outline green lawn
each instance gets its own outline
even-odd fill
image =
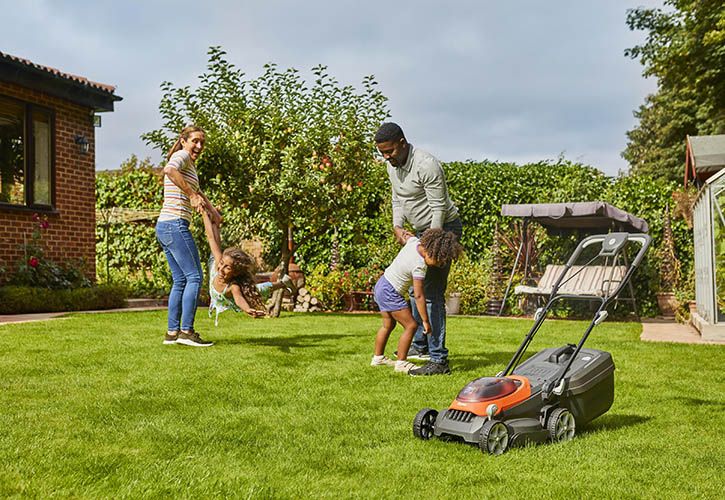
[[[373,315],[288,315],[276,320],[253,320],[231,313],[222,314],[218,328],[200,311],[196,327],[217,345],[204,349],[162,345],[165,311],[137,313],[81,314],[55,321],[0,326],[0,497],[197,497],[288,498],[321,497],[422,498],[722,498],[725,464],[725,346],[641,343],[639,323],[605,323],[595,329],[587,346],[611,351],[617,364],[615,406],[567,443],[514,449],[499,457],[485,456],[474,446],[436,441],[421,442],[412,436],[411,421],[421,407],[445,408],[468,380],[501,371],[530,325],[531,321],[487,318],[449,318],[452,376],[415,378],[368,366],[379,318]],[[548,321],[531,347],[533,351],[578,339],[585,322]],[[389,352],[399,336],[399,328],[392,337]]]

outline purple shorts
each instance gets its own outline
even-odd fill
[[[374,288],[374,295],[375,301],[378,305],[381,312],[392,312],[401,310],[409,307],[408,303],[405,299],[392,285],[383,275],[377,282]]]

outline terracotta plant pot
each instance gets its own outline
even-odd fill
[[[692,315],[692,314],[697,312],[697,305],[696,301],[692,300],[688,301],[688,306],[690,314]]]
[[[460,298],[461,294],[456,292],[452,292],[446,301],[446,313],[449,315],[455,315],[459,314],[460,310]]]
[[[658,305],[662,316],[667,317],[674,317],[677,309],[679,305],[676,298],[674,293],[670,292],[661,292],[656,294]]]

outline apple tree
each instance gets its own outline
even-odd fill
[[[199,76],[199,87],[175,87],[169,82],[162,83],[163,94],[160,105],[163,127],[143,135],[144,140],[165,152],[177,138],[180,130],[190,123],[203,127],[207,133],[205,150],[197,163],[201,186],[215,204],[221,204],[228,226],[243,227],[266,240],[273,250],[278,247],[281,267],[286,273],[292,252],[287,244],[288,231],[293,231],[296,245],[328,233],[342,226],[353,232],[361,232],[355,221],[372,208],[376,211],[387,189],[383,166],[375,160],[373,136],[378,126],[388,115],[385,96],[378,90],[373,76],[364,77],[360,91],[351,86],[341,86],[322,65],[313,68],[314,81],[308,84],[294,67],[283,71],[273,64],[266,64],[260,77],[251,79],[225,59],[226,53],[219,47],[210,47],[207,72]]]

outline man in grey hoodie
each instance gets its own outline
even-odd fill
[[[401,128],[396,123],[388,122],[381,125],[375,136],[376,147],[388,164],[387,169],[392,189],[393,228],[397,241],[403,245],[406,234],[410,234],[403,226],[406,221],[411,225],[419,237],[429,228],[441,228],[454,233],[461,239],[462,227],[457,208],[450,199],[443,169],[440,162],[432,155],[414,146],[407,141]],[[413,376],[451,373],[448,363],[448,351],[445,346],[446,326],[445,294],[450,264],[443,267],[431,267],[426,275],[424,289],[431,328],[431,334],[427,336],[419,325],[407,358],[428,359],[426,365],[408,372]],[[411,306],[414,316],[420,325],[420,316],[412,299]]]

